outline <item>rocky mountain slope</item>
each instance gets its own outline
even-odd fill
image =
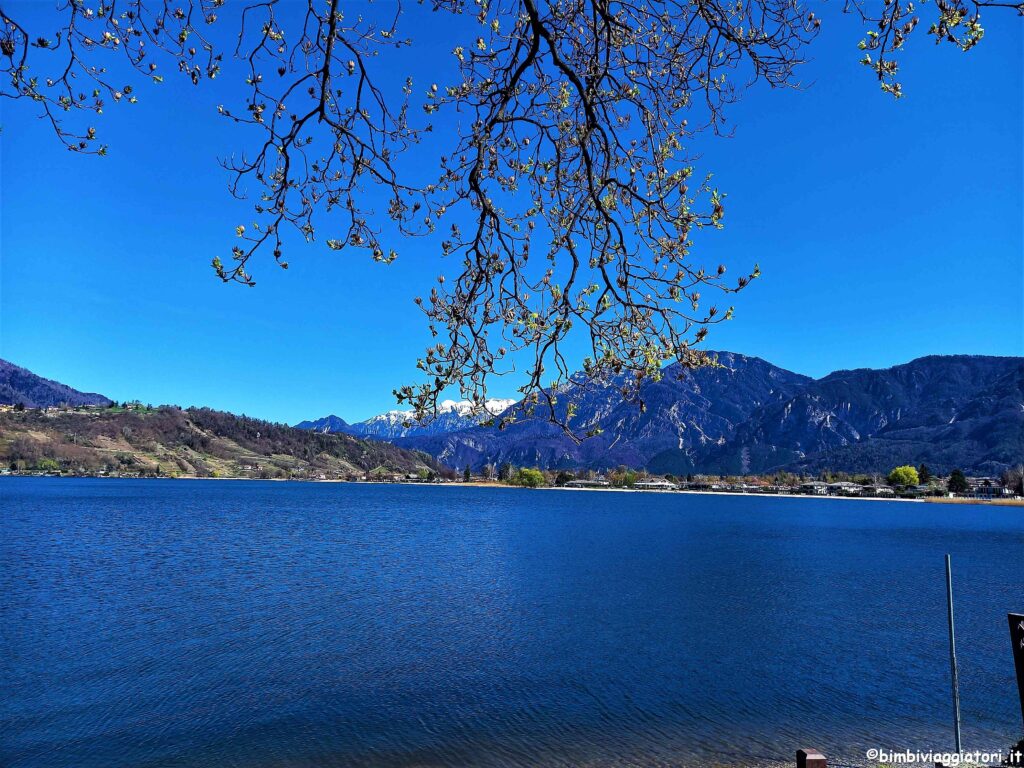
[[[719,353],[720,367],[683,372],[677,365],[669,367],[660,381],[647,384],[642,393],[645,408],[642,412],[636,403],[622,401],[619,381],[570,387],[559,395],[561,419],[569,402],[575,403],[577,415],[571,423],[576,434],[583,434],[597,426],[602,433],[577,443],[556,424],[540,419],[524,419],[504,427],[482,427],[444,435],[408,438],[397,443],[425,450],[451,466],[478,466],[490,462],[553,468],[646,466],[665,451],[698,458],[713,446],[730,440],[737,425],[744,422],[754,410],[764,405],[785,400],[800,390],[811,379],[785,370],[760,359],[732,353]]]
[[[816,381],[744,355],[719,353],[722,368],[684,372],[668,369],[663,380],[644,387],[645,412],[621,399],[614,383],[564,392],[562,402],[575,401],[578,415],[573,423],[579,434],[597,425],[604,433],[577,444],[556,425],[537,420],[524,420],[502,429],[482,427],[442,435],[415,436],[397,440],[396,444],[425,450],[448,465],[479,467],[488,462],[557,468],[608,468],[622,464],[662,473],[762,473],[780,469],[886,471],[896,464],[925,462],[941,472],[956,467],[987,474],[1024,458],[1024,358],[972,356],[931,356],[885,370],[838,371]]]
[[[923,462],[945,471],[957,467],[987,475],[1024,460],[1024,359],[974,356],[925,357],[887,370],[839,371],[813,383],[791,401],[757,411],[739,430],[734,442],[708,455],[707,464],[726,472],[761,471],[781,464],[811,470],[834,466],[852,471],[882,470],[895,464]]]

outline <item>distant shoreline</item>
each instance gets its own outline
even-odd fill
[[[20,473],[0,475],[0,477],[48,477],[58,479],[133,480],[175,480],[289,482],[304,483],[382,486],[407,486],[441,488],[480,488],[520,490],[640,493],[667,495],[692,495],[749,498],[783,498],[883,502],[934,503],[942,504],[983,505],[1024,507],[1024,499],[984,499],[933,497],[911,498],[889,497],[868,497],[810,494],[780,493],[754,493],[699,490],[666,490],[602,487],[578,487],[546,486],[535,488],[480,481],[440,483],[418,482],[351,481],[336,479],[316,479],[233,477],[165,476],[155,477],[114,477],[94,475],[54,475]]]
[[[929,497],[913,498],[889,497],[867,497],[811,494],[779,493],[757,493],[687,490],[663,490],[605,487],[575,487],[545,486],[540,488],[523,490],[581,491],[632,493],[645,493],[669,495],[684,494],[735,497],[786,498],[832,500],[887,502],[893,502],[995,505],[1000,506],[1024,506],[1024,499],[986,499]],[[516,488],[522,486],[511,486],[499,483],[473,481],[468,483],[459,483],[439,484],[447,487],[458,486],[489,488]],[[427,484],[410,483],[418,485],[431,485]],[[391,483],[376,483],[386,485]]]
[[[893,501],[918,503],[931,500],[926,498],[910,499],[895,497],[862,497],[783,493],[753,493],[689,490],[667,490],[600,487],[572,487],[547,486],[540,488],[527,490],[639,493],[644,493],[664,495],[698,495],[732,497],[819,499],[836,500],[870,501],[889,502]],[[477,487],[504,488],[515,488],[520,486],[512,486],[496,483],[459,483],[450,485],[461,485]],[[963,499],[964,502],[974,503],[974,500]],[[983,500],[976,503],[988,503]]]

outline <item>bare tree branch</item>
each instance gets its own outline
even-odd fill
[[[378,262],[391,262],[403,238],[434,233],[445,222],[439,249],[459,264],[457,276],[439,282],[420,303],[435,341],[418,364],[426,380],[394,392],[423,418],[435,413],[443,393],[454,386],[483,411],[491,377],[515,372],[515,362],[526,360],[519,388],[525,414],[541,413],[571,432],[572,408],[557,406],[561,391],[615,376],[625,398],[638,398],[641,382],[660,377],[667,361],[678,360],[684,369],[715,362],[696,348],[712,326],[733,316],[714,302],[742,289],[760,273],[754,263],[739,279],[727,281],[725,267],[705,268],[691,258],[694,234],[723,227],[725,196],[696,167],[693,146],[700,132],[726,133],[725,110],[747,86],[794,87],[804,48],[813,40],[821,21],[799,0],[440,0],[431,0],[432,11],[451,15],[453,35],[474,23],[477,35],[452,46],[457,81],[425,90],[422,124],[412,120],[413,77],[396,89],[374,69],[380,55],[411,44],[400,32],[402,2],[376,8],[372,19],[351,12],[342,0],[310,0],[284,10],[275,0],[258,0],[240,8],[229,25],[234,57],[245,71],[244,107],[220,106],[223,116],[260,137],[254,148],[224,161],[235,197],[252,195],[256,221],[236,228],[238,243],[227,260],[212,260],[220,279],[254,285],[248,262],[268,248],[283,269],[283,234],[290,228],[310,242],[324,228],[329,249],[366,248]],[[0,98],[30,101],[69,151],[104,154],[95,128],[75,118],[100,114],[109,102],[136,103],[136,88],[122,71],[159,81],[168,62],[195,84],[220,75],[223,56],[210,29],[226,6],[222,0],[107,0],[58,0],[59,28],[49,37],[30,32],[0,6]],[[845,0],[845,12],[857,14],[870,29],[860,45],[883,90],[900,97],[895,56],[918,25],[917,8],[907,0]],[[966,52],[982,40],[981,9],[1010,8],[1024,14],[1024,4],[999,0],[939,0],[929,34]],[[465,116],[433,179],[412,179],[398,160],[431,130],[431,120],[448,110]],[[578,378],[564,348],[573,330],[588,338],[591,351]],[[388,202],[384,212],[369,206],[382,195]]]

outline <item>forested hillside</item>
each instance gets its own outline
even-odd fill
[[[117,474],[210,477],[321,478],[342,479],[360,477],[371,471],[402,473],[421,471],[438,472],[442,469],[430,456],[382,443],[369,442],[343,434],[322,434],[204,408],[183,410],[171,405],[154,409],[141,407],[68,409],[56,413],[34,410],[0,412],[0,465],[17,469]]]

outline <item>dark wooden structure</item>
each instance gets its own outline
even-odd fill
[[[796,751],[797,768],[827,768],[827,762],[825,756],[815,749],[800,749]]]

